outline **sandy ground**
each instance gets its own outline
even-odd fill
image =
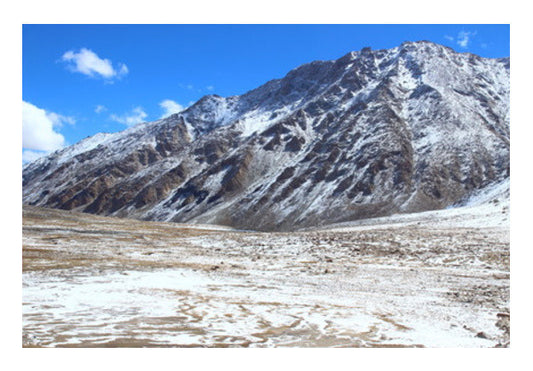
[[[408,347],[497,347],[509,345],[509,291],[510,287],[508,210],[504,204],[489,207],[392,217],[331,227],[327,229],[284,233],[263,233],[236,231],[221,227],[135,221],[23,206],[23,347]]]

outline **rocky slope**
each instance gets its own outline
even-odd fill
[[[23,171],[23,200],[26,204],[151,220],[222,224],[240,228],[266,230],[284,230],[400,213],[439,209],[462,202],[477,191],[509,177],[509,59],[485,59],[469,53],[458,53],[444,46],[423,41],[405,43],[393,49],[352,52],[335,61],[318,61],[303,65],[289,72],[284,78],[271,81],[243,95],[225,98],[214,95],[204,97],[186,110],[162,120],[140,124],[117,134],[99,134],[27,165]]]

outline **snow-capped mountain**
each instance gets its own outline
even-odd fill
[[[463,202],[481,189],[507,179],[509,175],[509,82],[510,58],[488,59],[467,53],[457,53],[451,49],[431,42],[405,42],[398,47],[386,50],[363,49],[333,61],[318,61],[303,65],[289,72],[284,78],[271,81],[245,94],[226,98],[214,95],[206,96],[184,111],[159,121],[143,123],[116,134],[99,134],[26,165],[23,171],[23,202],[27,204],[151,220],[224,224],[241,228],[265,230],[283,230],[400,213],[439,209]]]

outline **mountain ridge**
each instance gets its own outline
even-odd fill
[[[393,49],[353,51],[334,61],[316,61],[299,66],[280,79],[274,79],[241,95],[226,97],[207,95],[183,111],[164,119],[138,125],[116,134],[99,134],[24,166],[23,173],[23,203],[143,219],[223,224],[246,229],[284,230],[378,216],[443,208],[458,202],[474,191],[503,180],[509,175],[509,58],[488,59],[467,53],[458,53],[447,47],[424,41],[404,43]]]

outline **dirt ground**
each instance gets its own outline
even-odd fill
[[[285,233],[262,233],[232,230],[228,228],[139,221],[23,206],[23,347],[466,347],[503,347],[509,345],[509,297],[510,281],[508,228],[432,226],[427,220],[365,225]]]

